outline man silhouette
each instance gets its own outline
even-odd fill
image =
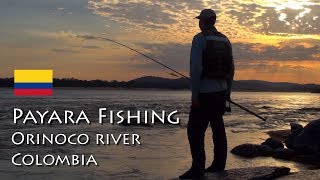
[[[183,179],[201,178],[204,174],[204,172],[215,172],[222,171],[225,169],[227,154],[227,141],[223,119],[223,115],[226,109],[226,100],[230,100],[231,89],[234,73],[234,67],[231,44],[227,37],[215,29],[216,13],[210,9],[205,9],[195,18],[199,19],[199,25],[201,32],[194,36],[192,43],[190,58],[190,72],[192,95],[192,102],[187,130],[192,158],[192,165],[190,169],[178,178]],[[214,160],[211,165],[211,166],[205,169],[205,161],[206,159],[204,147],[204,142],[205,132],[210,121],[211,126],[213,135],[212,135],[214,146]]]

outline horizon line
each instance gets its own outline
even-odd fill
[[[91,80],[85,79],[80,79],[72,77],[71,77],[53,78],[53,80],[57,79],[60,80],[65,79],[69,80],[71,79],[83,81],[105,81],[109,82],[113,81],[122,82],[127,82],[141,78],[152,77],[157,78],[161,78],[171,80],[186,79],[183,77],[172,78],[157,76],[140,76],[142,77],[137,77],[130,80],[118,80],[114,79],[110,80],[96,79],[89,79]],[[240,80],[233,80],[236,81],[258,81],[270,83],[288,83],[302,85],[319,85],[320,87],[320,84],[312,83],[300,83],[284,81],[271,81],[255,79],[242,79]],[[0,80],[3,79],[14,79],[14,77],[2,77],[4,78],[0,78]]]

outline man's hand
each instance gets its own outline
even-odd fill
[[[231,101],[231,96],[230,98],[231,93],[230,92],[226,92],[225,96],[225,100],[229,102]]]
[[[200,108],[200,101],[198,97],[192,97],[192,103],[191,107],[196,109]]]

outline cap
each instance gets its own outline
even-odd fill
[[[199,16],[198,16],[194,18],[201,19],[210,19],[212,17],[216,17],[216,13],[211,9],[205,9],[203,10],[202,10]]]

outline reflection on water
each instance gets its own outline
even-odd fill
[[[47,98],[14,98],[10,90],[1,89],[0,114],[0,143],[1,147],[0,174],[6,179],[43,179],[48,177],[52,179],[154,179],[166,179],[175,177],[190,167],[190,160],[189,149],[186,134],[186,126],[190,102],[190,94],[186,91],[158,91],[122,90],[55,90],[55,96]],[[264,131],[287,128],[290,122],[306,123],[311,120],[319,118],[320,102],[320,95],[307,93],[291,93],[237,92],[232,95],[233,100],[259,113],[269,120],[264,122],[235,107],[232,107],[232,114],[226,114],[225,120],[227,128],[229,149],[243,143],[261,143],[267,136]],[[91,120],[97,118],[98,108],[104,107],[110,110],[165,110],[169,111],[178,110],[181,121],[181,126],[167,125],[155,125],[150,127],[134,126],[123,126],[106,124],[102,125],[94,123],[90,125],[53,125],[49,126],[41,125],[12,125],[12,109],[15,107],[34,110],[56,110],[61,112],[66,109],[78,112],[83,109]],[[142,146],[97,146],[93,144],[89,146],[29,146],[23,145],[18,147],[11,144],[11,135],[16,131],[27,133],[86,133],[93,137],[95,133],[140,133]],[[20,168],[11,165],[11,156],[17,152],[35,154],[93,154],[100,166],[82,167],[42,167]],[[259,158],[251,160],[243,159],[229,153],[227,168],[249,167],[261,165],[286,165],[297,171],[306,167],[300,164],[276,160],[269,158]],[[211,163],[213,157],[211,156],[212,148],[210,130],[206,136],[207,164]]]

